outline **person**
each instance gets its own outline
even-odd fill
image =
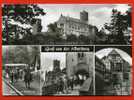
[[[6,73],[6,77],[8,80],[9,76],[9,73]]]
[[[14,73],[12,69],[10,73],[11,83],[14,83]]]
[[[32,80],[32,75],[30,71],[30,69],[26,69],[25,71],[24,80],[26,88],[30,88],[30,84]]]
[[[66,75],[63,79],[64,84],[63,82],[64,86],[64,91],[62,92],[67,93],[68,93],[68,89],[67,82],[67,78]]]
[[[15,82],[17,82],[18,78],[18,74],[16,69],[14,73]]]
[[[73,81],[74,86],[77,86],[77,76],[75,75],[74,74]]]
[[[74,82],[74,81],[73,77],[71,77],[67,79],[68,89],[71,90],[69,89],[73,90]]]
[[[58,93],[63,93],[64,85],[63,79],[60,77],[58,83],[59,83],[58,86]]]
[[[71,90],[73,90],[74,86],[74,81],[73,77],[71,77],[70,82]]]
[[[114,85],[115,96],[116,95],[122,95],[122,91],[121,86],[120,84],[118,84]]]

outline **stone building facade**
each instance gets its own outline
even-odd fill
[[[76,72],[82,71],[86,73],[89,73],[92,77],[93,71],[93,53],[91,52],[68,52],[66,56],[66,60],[67,64],[66,63],[67,76],[70,77],[76,74],[78,73]]]
[[[90,36],[94,35],[95,31],[94,33],[95,29],[94,26],[93,26],[89,24],[88,23],[89,19],[88,21],[88,12],[84,11],[82,12],[80,12],[80,19],[73,18],[68,16],[63,16],[62,13],[58,21],[57,22],[57,26],[62,29],[62,32],[64,36],[71,34],[75,34],[77,36],[81,35]]]
[[[124,60],[120,54],[115,50],[117,49],[113,49],[107,56],[102,58],[102,60],[106,67],[111,73],[111,79],[116,79],[116,82],[117,80],[120,84],[121,83],[125,80],[126,80],[126,79],[130,81],[131,79],[131,71],[130,73],[131,66],[128,62]]]

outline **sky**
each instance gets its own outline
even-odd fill
[[[53,67],[53,60],[60,60],[60,67],[61,69],[65,68],[66,60],[66,53],[62,52],[57,52],[53,53],[55,52],[51,52],[49,53],[41,53],[41,69],[44,71],[52,71]]]
[[[46,15],[41,17],[40,15],[40,17],[42,20],[43,30],[41,31],[47,31],[47,25],[54,22],[58,20],[61,14],[65,16],[69,16],[74,18],[78,18],[79,20],[80,16],[80,12],[84,10],[88,12],[89,16],[88,15],[89,19],[89,24],[97,26],[99,30],[103,25],[105,23],[110,22],[110,18],[112,9],[115,8],[122,12],[122,13],[126,13],[124,12],[130,7],[126,4],[40,4],[39,6],[44,9],[44,10],[46,13]]]
[[[106,56],[114,49],[121,55],[121,57],[131,65],[132,65],[132,58],[125,52],[119,49],[114,48],[105,48],[107,49],[102,49],[96,52],[96,56],[100,58],[100,59],[105,56]]]

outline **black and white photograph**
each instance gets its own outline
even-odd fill
[[[3,60],[2,68],[3,66],[2,75],[2,90],[3,96],[21,96],[32,95],[36,95],[36,96],[40,95],[40,50],[39,46],[3,46],[2,49],[3,50],[2,55],[2,62]]]
[[[74,81],[73,90],[76,91],[76,95],[74,92],[74,95],[86,96],[90,96],[95,95],[95,79],[94,74],[95,76],[94,61],[94,55],[93,51],[89,52],[68,52],[66,56],[67,60],[66,59],[67,63],[66,65],[67,67],[67,75],[69,78],[73,77]]]
[[[132,39],[131,14],[131,9],[132,11],[131,5],[127,4],[3,4],[2,7],[2,44],[5,45],[46,45],[44,44],[51,45],[79,45],[100,44],[121,44],[119,45],[127,44],[131,44]]]
[[[96,46],[95,61],[95,83],[96,95],[108,95],[115,96],[119,95],[120,96],[125,95],[123,96],[128,96],[132,94],[132,61],[131,46],[119,46],[115,47],[113,46],[109,47],[101,46]]]
[[[3,4],[2,7],[2,92],[3,96],[131,96],[132,94],[132,4],[117,4],[112,4]]]
[[[93,62],[94,62],[93,58],[94,58],[93,52],[42,52],[41,55],[41,79],[42,95],[47,96],[75,96],[94,95],[95,91],[94,80],[93,76],[94,72],[94,68]]]

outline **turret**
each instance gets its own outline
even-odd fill
[[[80,12],[80,20],[88,24],[88,12],[84,11]]]

